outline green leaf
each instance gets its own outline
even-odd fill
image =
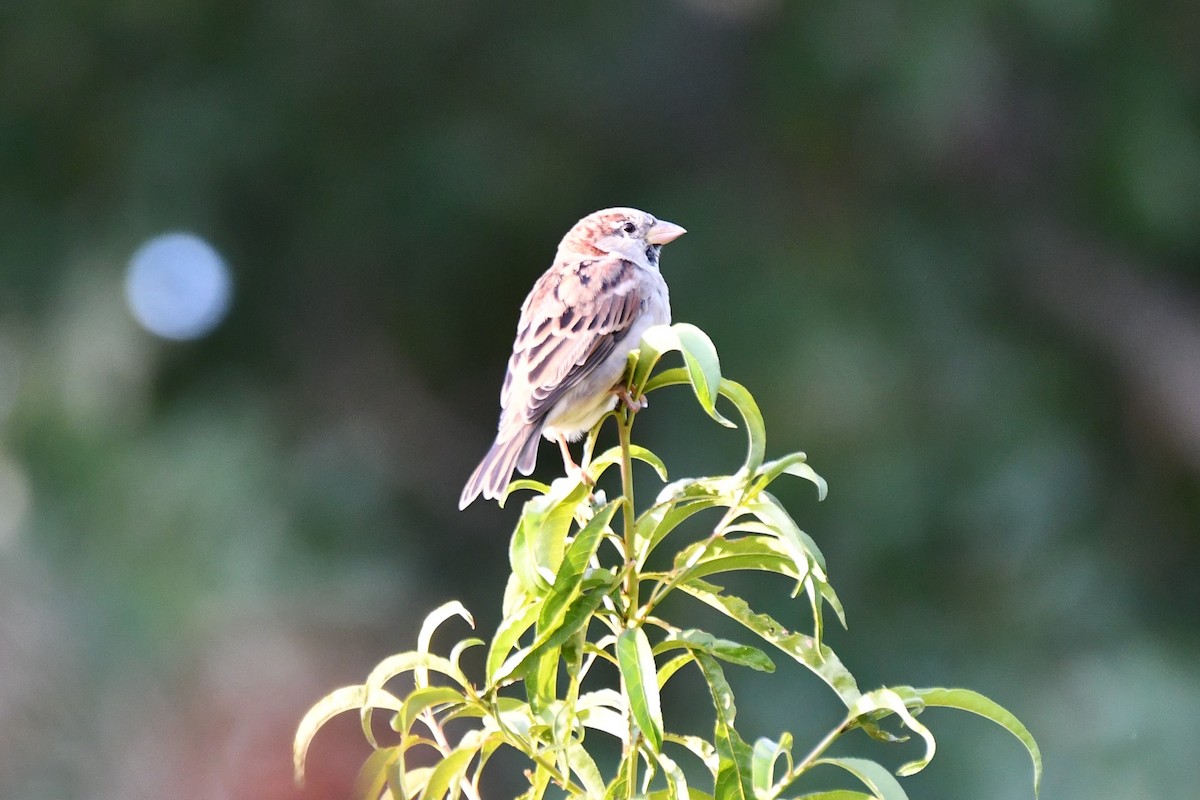
[[[669,351],[678,350],[684,358],[686,376],[694,391],[701,406],[714,420],[728,427],[736,427],[716,411],[715,402],[721,383],[719,359],[716,350],[708,336],[696,326],[685,323],[678,323],[671,326],[654,326],[643,333],[642,344],[658,357]],[[650,391],[651,380],[646,383],[646,391]]]
[[[603,706],[598,706],[593,708],[578,710],[578,718],[580,723],[586,727],[606,733],[624,744],[628,742],[628,730],[624,714]]]
[[[365,688],[359,684],[340,688],[331,692],[311,707],[299,723],[294,740],[293,752],[294,760],[294,776],[296,783],[302,785],[304,778],[306,753],[316,732],[327,722],[335,716],[341,713],[362,708],[365,698]]]
[[[746,424],[748,439],[748,449],[747,458],[743,468],[745,475],[755,475],[764,460],[766,449],[766,439],[765,424],[761,412],[749,391],[741,384],[722,378],[720,393],[732,402],[738,409]]]
[[[677,336],[693,388],[701,405],[712,418],[726,427],[736,426],[716,411],[715,404],[722,380],[718,355],[710,338],[696,326],[685,323],[678,323],[672,326]]]
[[[438,672],[454,680],[462,689],[469,688],[469,682],[464,674],[447,659],[427,653],[409,651],[391,656],[383,660],[369,674],[363,686],[366,693],[360,714],[361,723],[364,735],[372,746],[376,744],[371,722],[373,708],[382,708],[399,711],[401,707],[399,701],[384,690],[383,685],[401,673],[423,669]]]
[[[566,609],[580,594],[582,581],[590,559],[595,553],[604,532],[621,501],[615,500],[598,509],[591,520],[572,540],[559,566],[550,594],[544,603],[538,619],[538,631],[540,636],[560,624]]]
[[[557,571],[562,559],[566,537],[574,517],[576,509],[588,494],[589,488],[581,482],[572,483],[564,495],[557,482],[549,494],[532,498],[524,506],[519,523],[510,544],[510,563],[515,574],[519,576],[522,585],[529,594],[540,595],[550,590],[550,579]]]
[[[715,781],[719,768],[719,757],[713,744],[698,736],[664,733],[664,741],[680,745],[686,749],[699,759],[709,771]]]
[[[467,622],[473,630],[475,626],[474,619],[467,609],[458,601],[449,601],[428,614],[423,623],[418,636],[417,653],[429,653],[432,636],[444,621],[454,616],[459,616]],[[418,687],[428,685],[428,672],[424,667],[419,667],[414,670],[414,682]]]
[[[802,531],[779,501],[767,492],[762,492],[758,499],[745,505],[746,510],[774,530],[790,553],[796,560],[798,570],[803,574],[807,572],[806,565],[811,561],[817,565],[823,578],[827,569],[824,557],[816,543],[809,535]]]
[[[520,478],[509,483],[504,492],[503,496],[498,499],[498,507],[503,508],[509,497],[514,492],[525,489],[531,490],[539,494],[547,494],[550,490],[550,486],[542,482],[527,478]]]
[[[666,789],[652,791],[646,796],[647,800],[666,800],[671,797],[670,790]],[[689,788],[687,793],[691,800],[714,800],[713,796],[704,792]]]
[[[364,762],[357,775],[352,792],[352,797],[356,800],[378,800],[387,783],[387,773],[399,760],[400,756],[399,747],[390,747],[373,751]]]
[[[518,797],[517,800],[541,800],[553,777],[548,770],[540,766],[538,766],[530,777],[531,787],[528,791]]]
[[[476,637],[472,637],[467,639],[459,641],[452,647],[449,658],[452,665],[457,669],[461,669],[460,662],[462,653],[471,647],[482,646],[486,644],[483,640]]]
[[[754,797],[752,781],[752,750],[735,729],[736,707],[732,691],[725,678],[723,670],[714,658],[703,653],[695,653],[695,658],[703,673],[711,693],[715,711],[714,739],[719,762],[714,787],[714,796],[723,800],[749,800]]]
[[[794,799],[797,800],[877,800],[875,795],[852,790],[834,790],[830,791],[824,791],[806,794]]]
[[[827,497],[828,487],[826,481],[811,468],[806,462],[806,454],[802,452],[797,452],[761,465],[755,477],[755,485],[758,490],[762,490],[782,474],[788,474],[808,480],[817,487],[819,501],[823,501]]]
[[[455,786],[464,779],[471,760],[479,750],[477,746],[455,749],[444,757],[434,768],[422,794],[422,800],[439,800],[449,791],[451,786]]]
[[[914,694],[927,706],[953,708],[969,712],[983,717],[1004,728],[1023,744],[1031,757],[1033,765],[1033,783],[1036,796],[1040,791],[1040,786],[1043,770],[1042,756],[1038,744],[1023,723],[1006,709],[983,695],[971,690],[935,687],[920,689],[908,689]],[[897,689],[898,693],[904,693],[904,689]]]
[[[730,617],[808,668],[828,684],[850,708],[861,694],[854,678],[829,647],[802,633],[789,631],[770,616],[753,612],[745,601],[737,597],[722,594],[724,588],[696,579],[691,579],[678,585],[681,590]]]
[[[364,695],[363,703],[360,709],[360,722],[362,726],[365,738],[372,747],[378,747],[371,722],[373,709],[378,709],[398,711],[402,704],[401,700],[380,686],[363,685]]]
[[[524,594],[539,597],[549,590],[549,583],[539,570],[533,543],[535,532],[534,523],[523,514],[520,518],[510,542],[509,551],[510,567],[520,589]]]
[[[556,704],[561,650],[561,646],[540,647],[540,649],[530,657],[522,671],[527,698],[534,713],[537,714]]]
[[[644,337],[639,341],[638,349],[629,354],[627,366],[628,384],[634,396],[643,394],[650,375],[664,353],[656,348],[653,343],[654,335],[652,334],[650,342]]]
[[[645,511],[635,522],[635,547],[638,569],[642,568],[649,556],[661,541],[678,526],[696,513],[720,505],[721,499],[713,497],[660,503]]]
[[[605,782],[593,758],[581,744],[571,744],[566,748],[567,760],[571,770],[586,791],[588,797],[598,797],[603,796],[605,789]]]
[[[603,581],[597,580],[590,589],[585,586],[585,590],[565,611],[558,626],[544,631],[540,631],[532,644],[513,653],[494,671],[492,677],[493,685],[502,685],[523,676],[531,664],[548,648],[559,648],[567,639],[589,623],[594,612],[611,590],[616,581],[616,577],[606,573]]]
[[[594,483],[609,468],[621,462],[622,454],[620,447],[613,447],[593,459],[588,465],[587,473]],[[665,464],[658,456],[648,449],[640,445],[630,444],[630,458],[652,466],[660,478],[664,482],[668,480],[668,472]]]
[[[932,759],[936,751],[936,741],[928,728],[916,720],[906,705],[904,700],[896,691],[884,688],[867,692],[861,696],[850,710],[848,721],[856,721],[861,717],[871,718],[879,711],[890,711],[901,718],[906,727],[921,736],[925,743],[926,748],[924,757],[905,764],[897,770],[897,775],[906,776],[921,771]]]
[[[741,384],[722,378],[719,393],[735,404],[747,426],[748,444],[747,459],[741,471],[742,477],[755,475],[763,462],[765,455],[765,425],[761,412],[751,394]],[[646,385],[646,392],[691,381],[687,370],[673,369],[664,371],[654,376]]]
[[[829,583],[822,581],[818,587],[822,598],[834,611],[843,629],[847,628],[846,615],[840,600],[833,588]]]
[[[771,791],[774,784],[776,764],[781,756],[785,759],[785,774],[791,770],[792,760],[791,756],[792,738],[791,734],[785,732],[777,742],[764,737],[757,740],[753,748],[751,764],[752,783],[756,798],[767,798],[772,796]]]
[[[541,603],[533,602],[519,609],[517,613],[508,616],[502,621],[495,634],[486,661],[486,674],[489,687],[499,684],[498,673],[508,656],[517,645],[521,637],[536,622],[542,607]]]
[[[674,568],[678,570],[687,568],[687,578],[698,578],[729,571],[754,570],[772,572],[799,581],[804,575],[797,571],[794,558],[774,536],[749,535],[736,538],[722,538],[697,542],[687,547],[676,556]],[[729,530],[746,530],[745,526],[733,526]]]
[[[776,666],[764,652],[754,647],[725,639],[721,639],[696,629],[689,629],[683,631],[673,632],[653,649],[656,654],[683,647],[708,654],[727,662],[747,667],[764,672],[773,672]]]
[[[468,702],[462,693],[450,686],[426,686],[416,688],[405,697],[402,705],[395,717],[393,723],[393,729],[405,734],[410,730],[413,723],[421,712],[435,705],[463,703]]]
[[[689,790],[684,773],[675,762],[663,753],[656,753],[656,761],[661,768],[668,785],[665,796],[666,800],[691,800],[692,794]]]
[[[393,797],[388,800],[407,800],[407,798],[415,798],[425,787],[433,770],[432,766],[407,769],[401,774],[396,775],[401,785],[394,787],[395,781],[389,776],[389,788],[393,793]]]
[[[663,725],[655,662],[649,642],[642,627],[624,630],[617,638],[616,651],[619,667],[630,705],[630,711],[636,724],[654,753],[659,753],[662,747]]]
[[[673,658],[658,669],[657,682],[660,690],[664,687],[669,679],[681,668],[694,660],[693,656],[689,653],[684,653]]]
[[[871,790],[874,796],[880,800],[908,800],[907,796],[893,775],[876,762],[858,758],[824,758],[815,761],[814,765],[826,764],[838,767],[852,774]]]

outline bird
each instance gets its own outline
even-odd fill
[[[580,219],[562,238],[551,266],[539,278],[522,304],[516,335],[500,395],[501,411],[494,443],[465,484],[458,503],[461,511],[482,494],[485,499],[502,499],[515,469],[528,476],[535,466],[539,439],[558,440],[567,467],[572,466],[567,441],[576,441],[617,404],[617,384],[625,372],[628,354],[638,347],[643,332],[654,325],[671,323],[668,287],[659,270],[660,248],[687,232],[683,227],[630,207],[613,207],[594,212]]]

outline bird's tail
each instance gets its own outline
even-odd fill
[[[526,475],[531,473],[535,465],[541,427],[539,423],[530,423],[519,428],[513,435],[506,437],[498,436],[491,448],[469,478],[460,495],[459,510],[463,509],[481,494],[486,499],[501,499],[515,469]]]

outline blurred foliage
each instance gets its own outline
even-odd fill
[[[727,375],[756,388],[777,452],[806,449],[837,490],[813,515],[856,636],[831,642],[867,684],[961,682],[1002,700],[1037,733],[1046,757],[1045,797],[1157,799],[1200,783],[1188,726],[1200,706],[1197,410],[1162,399],[1196,375],[1200,197],[1200,6],[1108,0],[918,3],[681,0],[641,3],[230,2],[61,0],[0,10],[0,489],[0,797],[293,796],[287,748],[298,717],[328,686],[352,681],[412,633],[430,606],[454,596],[477,610],[501,595],[511,510],[453,510],[458,488],[487,444],[518,305],[564,230],[584,213],[617,203],[643,207],[690,229],[663,263],[677,319],[699,323],[720,347]],[[140,242],[168,230],[192,230],[214,245],[234,270],[235,304],[223,326],[199,343],[164,343],[137,329],[121,301],[123,269]],[[912,796],[1026,797],[1018,754],[1001,764],[987,738],[945,736],[940,769],[913,778]],[[641,434],[685,475],[718,472],[735,459],[741,439],[714,447],[683,435],[696,411],[664,400],[646,413]],[[751,680],[738,696],[745,730],[822,730],[838,711]],[[352,724],[310,779],[308,797],[343,797],[363,754]],[[887,662],[855,649],[856,638],[884,645]],[[749,587],[750,601],[773,614],[771,592]],[[1146,335],[1169,316],[1179,336]]]

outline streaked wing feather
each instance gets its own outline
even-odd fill
[[[521,319],[501,398],[502,406],[530,422],[541,419],[559,399],[608,357],[640,313],[642,301],[635,265],[623,259],[610,257],[583,262],[578,270],[567,264],[559,265],[542,276],[523,305]]]

